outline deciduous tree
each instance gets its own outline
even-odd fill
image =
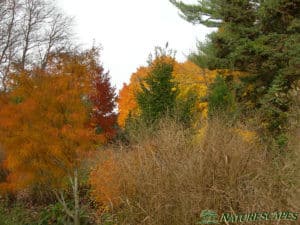
[[[50,54],[54,52],[66,52],[71,49],[73,36],[71,31],[72,19],[64,14],[49,0],[6,0],[0,2],[0,85],[0,90],[6,91],[9,73],[14,72],[18,69],[29,69],[33,66],[40,66],[44,68],[46,67]]]
[[[105,142],[111,139],[115,136],[116,132],[117,115],[114,111],[116,106],[115,102],[116,98],[115,92],[115,88],[112,87],[110,80],[109,74],[104,72],[103,67],[98,65],[95,69],[96,75],[93,82],[93,90],[89,96],[93,109],[91,117],[91,126],[95,129],[97,134],[102,135],[104,143]]]
[[[112,90],[109,91],[107,76],[102,77],[102,70],[95,57],[95,50],[74,54],[69,53],[50,55],[47,70],[41,69],[26,70],[13,75],[8,96],[1,106],[0,111],[0,142],[5,154],[4,166],[9,172],[6,182],[1,184],[1,190],[17,190],[38,183],[45,184],[54,189],[58,199],[63,205],[67,214],[74,219],[75,224],[79,224],[79,201],[78,190],[79,169],[85,154],[92,150],[103,141],[91,125],[91,118],[98,119],[92,109],[100,110],[99,105],[102,100],[111,99],[107,103],[104,114],[114,105],[111,96]],[[73,189],[75,203],[73,212],[69,210],[65,203],[61,190],[69,180]],[[106,82],[103,89],[99,86],[100,78]],[[107,98],[103,96],[99,97],[100,93],[104,95],[108,94]],[[92,100],[92,105],[89,96]]]

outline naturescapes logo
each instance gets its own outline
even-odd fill
[[[261,212],[245,213],[237,214],[227,213],[223,213],[220,218],[218,216],[216,212],[212,210],[203,210],[200,215],[200,221],[196,223],[199,224],[218,224],[219,222],[234,223],[250,222],[267,221],[278,221],[282,220],[297,221],[299,213],[293,212]]]
[[[201,219],[200,224],[214,224],[218,223],[218,217],[217,213],[211,210],[203,210],[200,215]]]

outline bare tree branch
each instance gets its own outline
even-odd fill
[[[6,91],[7,87],[8,74],[16,70],[30,68],[33,66],[40,66],[42,69],[46,69],[48,58],[51,53],[68,51],[72,46],[72,38],[73,36],[71,31],[72,25],[72,18],[65,15],[55,6],[51,0],[0,0],[0,91]]]

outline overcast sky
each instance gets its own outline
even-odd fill
[[[152,52],[155,46],[165,46],[166,42],[169,42],[169,47],[177,51],[176,59],[181,62],[185,61],[187,55],[192,51],[196,49],[196,40],[203,41],[210,30],[201,25],[195,26],[185,21],[179,17],[177,9],[167,0],[67,0],[57,0],[59,6],[69,15],[75,17],[75,26],[74,30],[80,42],[90,48],[93,44],[93,40],[97,44],[101,44],[103,49],[101,55],[101,60],[105,69],[110,71],[112,82],[118,89],[121,88],[123,83],[129,81],[130,76],[139,66],[146,65],[149,53]],[[187,0],[184,2],[196,2],[192,0]]]

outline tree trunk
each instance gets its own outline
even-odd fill
[[[80,210],[79,201],[78,184],[78,172],[77,167],[74,172],[74,181],[73,186],[74,202],[74,225],[80,225],[79,210]]]
[[[54,193],[58,200],[62,205],[67,215],[73,219],[74,225],[80,225],[80,216],[79,214],[80,210],[79,199],[78,180],[78,171],[77,167],[74,171],[74,177],[70,176],[69,177],[71,185],[73,190],[74,206],[74,210],[72,211],[69,209],[65,201],[63,194],[63,193],[61,190],[60,192],[54,191]]]

